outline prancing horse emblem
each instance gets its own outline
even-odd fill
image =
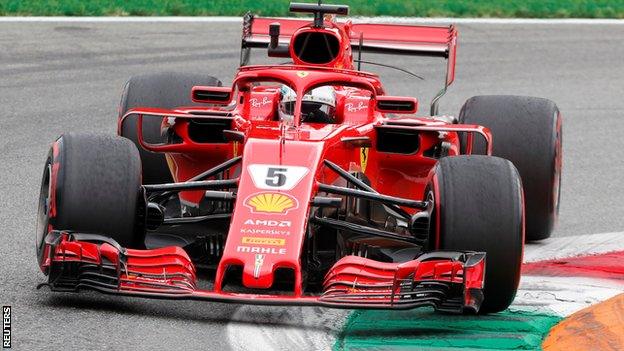
[[[360,159],[361,171],[364,172],[365,172],[368,160],[369,147],[365,147],[363,148],[361,148],[360,155]]]
[[[263,263],[265,256],[264,254],[256,254],[255,257],[254,273],[253,274],[254,278],[258,279],[260,274],[260,270],[263,264]]]

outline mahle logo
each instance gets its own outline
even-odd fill
[[[237,252],[242,253],[265,254],[281,255],[285,255],[286,253],[286,248],[266,247],[239,245],[236,249]]]
[[[255,213],[262,213],[285,214],[290,210],[297,207],[297,203],[295,199],[289,195],[279,193],[268,192],[251,195],[244,203]]]

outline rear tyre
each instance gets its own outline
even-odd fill
[[[491,130],[493,137],[493,155],[510,160],[517,167],[522,179],[526,204],[526,240],[541,240],[549,237],[556,223],[559,211],[562,157],[562,120],[558,109],[554,102],[542,98],[519,96],[476,96],[467,100],[460,111],[459,123],[483,125]],[[485,146],[483,140],[475,140],[473,153],[485,154]]]
[[[433,216],[432,235],[433,247],[444,250],[471,251],[486,252],[486,264],[484,290],[484,300],[479,313],[499,312],[507,308],[514,299],[519,282],[523,248],[523,209],[521,181],[517,171],[512,163],[501,158],[476,155],[441,158],[436,167],[432,182],[429,186],[431,193],[426,195],[434,199],[435,207]]]
[[[119,119],[131,108],[148,107],[153,108],[172,109],[180,107],[198,106],[191,100],[191,88],[196,85],[213,86],[222,86],[221,82],[215,77],[182,73],[159,73],[134,76],[125,84],[122,94],[119,111]],[[154,184],[171,182],[172,178],[164,155],[160,153],[153,153],[143,149],[139,144],[137,133],[137,116],[129,116],[121,126],[120,135],[133,141],[139,150],[143,167],[143,184]],[[157,118],[143,118],[143,135],[146,140],[152,142],[161,141],[161,120]]]
[[[131,141],[117,136],[69,133],[61,136],[53,145],[47,157],[42,183],[39,204],[36,245],[40,266],[42,262],[45,236],[51,230],[63,230],[104,235],[112,238],[125,247],[143,247],[145,233],[138,214],[141,207],[141,163],[138,151]]]

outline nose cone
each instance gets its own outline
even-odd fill
[[[253,246],[250,250],[242,246],[239,248],[243,251],[257,251],[261,253],[253,252],[254,262],[245,262],[243,270],[242,282],[245,287],[267,289],[273,285],[274,279],[275,264],[271,260],[267,260],[267,256],[284,255],[286,254],[286,248],[274,248],[260,247],[256,249]],[[264,243],[256,245],[266,244],[266,240]],[[265,260],[269,261],[265,265]]]
[[[296,284],[295,293],[301,293],[301,276],[300,257],[305,237],[310,198],[313,190],[315,177],[321,158],[324,142],[309,142],[289,141],[283,144],[278,140],[267,140],[250,138],[245,145],[243,162],[235,206],[223,256],[218,268],[215,289],[220,288],[223,275],[229,266],[242,266],[243,270],[242,284],[248,288],[268,289],[273,285],[275,269],[288,268],[294,271]]]

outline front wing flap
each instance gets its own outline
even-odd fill
[[[318,295],[282,295],[239,293],[199,289],[195,267],[187,254],[182,248],[173,246],[155,249],[137,250],[123,248],[113,240],[103,236],[52,230],[46,237],[46,257],[42,265],[49,271],[49,280],[38,287],[47,286],[54,291],[67,291],[94,290],[106,293],[158,298],[183,299],[194,299],[256,304],[297,305],[315,305],[338,308],[405,309],[431,305],[437,310],[449,312],[478,311],[483,299],[482,293],[485,269],[485,253],[473,252],[449,252],[443,251],[427,253],[405,263],[384,263],[356,256],[346,256],[336,262],[326,275],[322,293]]]
[[[424,254],[413,260],[403,263],[384,263],[356,256],[346,256],[339,260],[327,274],[324,284],[324,292],[319,299],[339,303],[357,303],[363,306],[378,307],[390,306],[396,308],[411,308],[430,305],[437,310],[449,312],[461,312],[467,309],[477,312],[483,300],[482,292],[485,266],[485,253],[438,251]]]

